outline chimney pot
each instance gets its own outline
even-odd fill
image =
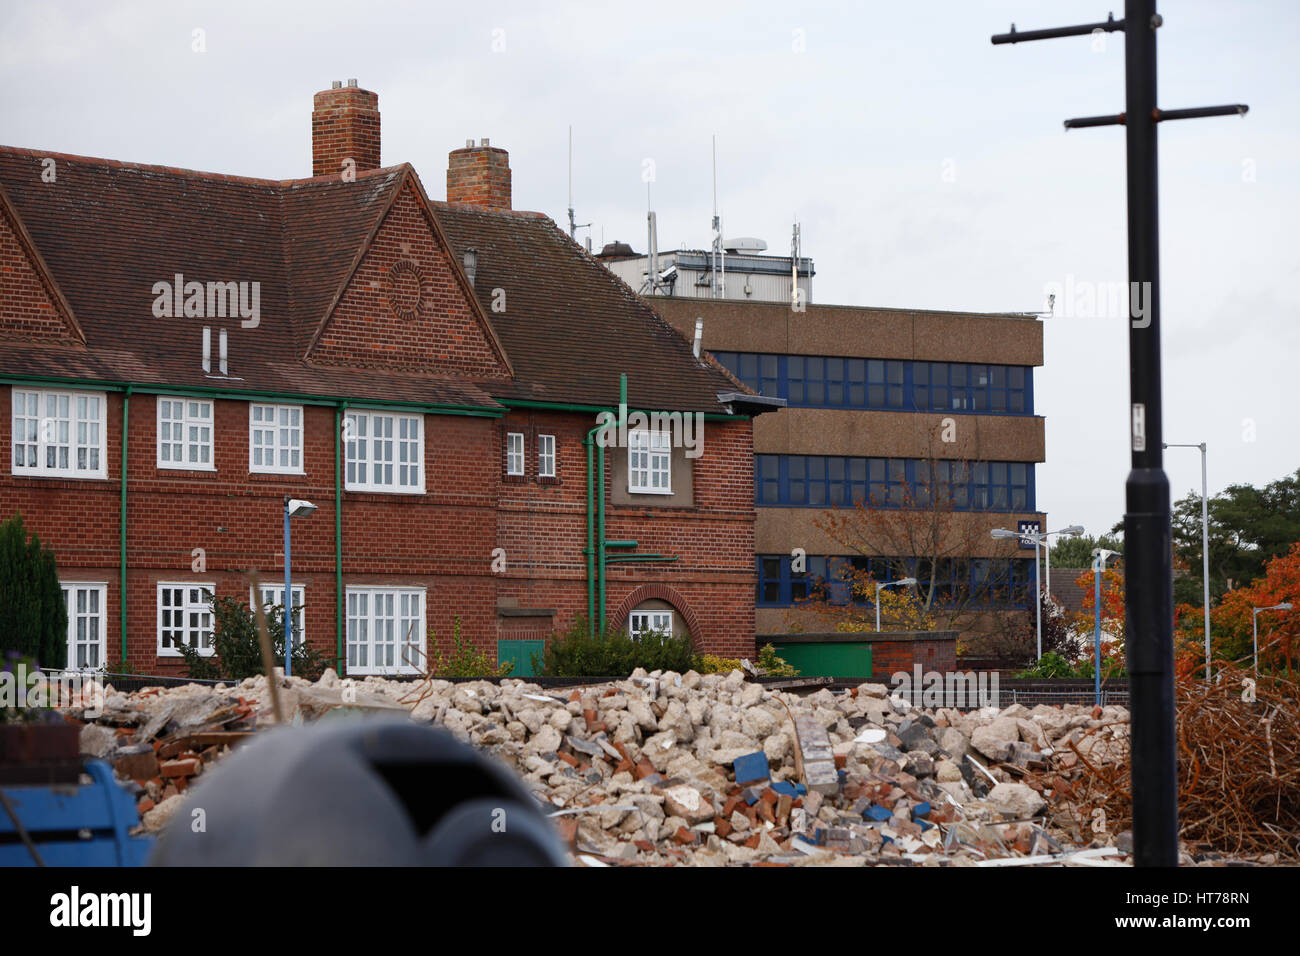
[[[468,140],[464,149],[458,149],[450,152],[447,173],[447,202],[493,211],[507,211],[511,209],[511,173],[507,152],[500,148],[491,148],[489,139],[484,136],[476,147],[473,140]]]
[[[380,168],[380,117],[377,94],[358,87],[356,79],[350,79],[345,88],[341,81],[333,81],[330,89],[315,94],[312,118],[312,176],[340,176],[348,167],[359,172]]]

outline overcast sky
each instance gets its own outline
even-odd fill
[[[728,235],[758,236],[784,254],[796,218],[815,266],[814,302],[979,311],[1042,311],[1050,283],[1075,290],[1046,323],[1045,367],[1036,374],[1036,411],[1047,418],[1047,462],[1038,469],[1038,503],[1054,527],[1077,522],[1098,533],[1123,516],[1128,434],[1127,334],[1123,314],[1089,314],[1079,291],[1127,282],[1123,128],[1062,131],[1062,119],[1124,110],[1122,35],[993,47],[994,32],[1098,21],[1122,0],[1013,0],[814,4],[406,3],[364,2],[74,3],[46,0],[0,9],[0,143],[274,179],[309,176],[311,94],[347,77],[380,94],[384,163],[412,162],[433,199],[444,197],[446,153],[474,136],[510,150],[515,205],[567,222],[567,129],[573,125],[575,206],[597,245],[618,238],[645,249],[646,161],[652,159],[661,248],[707,245],[711,212],[710,141],[717,136],[719,199]],[[1164,1],[1159,37],[1161,107],[1248,103],[1249,116],[1168,123],[1159,128],[1166,441],[1208,443],[1211,494],[1232,482],[1266,483],[1300,467],[1300,420],[1296,360],[1300,352],[1300,3]],[[1199,453],[1173,449],[1166,461],[1175,498],[1200,485]]]

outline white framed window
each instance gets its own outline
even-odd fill
[[[666,430],[636,430],[628,434],[628,489],[629,493],[671,494],[671,434]]]
[[[525,475],[524,434],[517,432],[511,432],[507,434],[506,449],[506,471],[508,475],[515,476]]]
[[[158,440],[157,467],[161,469],[216,470],[213,460],[213,402],[209,400],[165,397],[161,396],[157,399],[158,413]]]
[[[250,472],[303,474],[303,406],[250,403]]]
[[[347,587],[346,594],[347,671],[350,675],[422,673],[426,668],[425,588],[375,587]]]
[[[291,584],[292,604],[291,608],[294,639],[295,643],[305,640],[305,614],[302,610],[305,606],[305,585]],[[277,585],[261,584],[261,604],[265,612],[272,607],[283,607],[284,585],[281,583]],[[253,588],[250,584],[250,609],[256,597]]]
[[[538,478],[546,477],[551,478],[556,477],[556,440],[554,435],[540,434],[538,438]]]
[[[106,663],[107,635],[107,614],[106,610],[107,584],[95,582],[60,582],[67,610],[67,670],[88,670],[102,668]]]
[[[12,474],[82,478],[106,478],[106,415],[107,403],[105,393],[24,389],[16,386],[12,389]]]
[[[639,639],[647,634],[656,632],[666,636],[671,636],[673,632],[673,612],[668,610],[632,611],[629,616],[629,634],[634,639]]]
[[[209,583],[188,583],[162,582],[157,585],[158,629],[157,655],[161,657],[180,657],[180,646],[193,646],[201,655],[208,656],[214,653],[213,631],[213,613],[209,597],[216,585]]]
[[[424,467],[423,416],[381,412],[349,411],[345,422],[346,472],[345,486],[347,490],[401,493],[424,493]]]

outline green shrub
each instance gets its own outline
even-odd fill
[[[1033,667],[1017,672],[1013,676],[1017,678],[1060,679],[1075,679],[1092,678],[1094,674],[1092,660],[1084,660],[1073,664],[1062,655],[1054,651],[1047,651]],[[1126,676],[1126,671],[1121,661],[1114,658],[1104,658],[1102,668],[1102,678],[1107,679]]]
[[[29,543],[21,514],[15,514],[0,526],[0,650],[11,651],[32,658],[45,668],[60,669],[67,665],[67,612],[52,550],[42,545],[34,533]]]
[[[244,602],[231,597],[214,598],[210,591],[205,593],[214,612],[214,656],[203,656],[193,647],[183,646],[179,650],[186,663],[187,676],[193,679],[237,681],[264,673],[260,643],[254,611]],[[292,659],[292,674],[310,680],[318,679],[329,662],[327,657],[298,638],[294,643]],[[265,607],[267,629],[272,645],[275,666],[283,666],[284,654],[283,605]],[[300,606],[293,609],[293,613],[300,618],[304,608]]]
[[[742,668],[742,663],[740,659],[726,658],[708,654],[697,657],[692,668],[701,674],[720,673],[725,673]]]
[[[757,666],[767,676],[794,677],[798,676],[800,672],[785,660],[777,656],[773,644],[766,644],[760,649]]]
[[[546,646],[541,659],[533,654],[533,668],[541,675],[559,677],[626,676],[638,667],[651,671],[657,670],[688,671],[694,666],[696,655],[691,635],[667,636],[651,633],[634,640],[623,630],[607,630],[589,633],[586,619],[579,617],[565,631],[554,634]]]
[[[474,648],[462,638],[460,616],[456,615],[453,622],[453,649],[451,655],[444,660],[436,642],[436,635],[433,627],[429,628],[429,645],[431,649],[428,671],[431,676],[442,678],[455,677],[478,677],[499,678],[508,676],[513,668],[513,661],[507,661],[498,665],[492,655]]]

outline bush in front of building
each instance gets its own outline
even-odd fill
[[[692,668],[701,674],[722,673],[730,673],[730,671],[742,669],[742,659],[726,658],[709,654],[705,654],[697,657]]]
[[[498,664],[493,655],[475,648],[461,636],[461,619],[458,614],[453,620],[453,647],[448,657],[444,658],[437,644],[436,634],[433,628],[429,628],[429,644],[431,648],[427,675],[438,678],[469,677],[501,678],[508,676],[513,669],[514,661],[506,661]]]
[[[29,541],[21,514],[16,513],[0,526],[0,649],[32,658],[47,668],[64,668],[67,655],[67,611],[58,577],[55,557],[51,549],[43,546],[34,533]]]
[[[254,611],[243,601],[230,597],[215,598],[208,593],[214,616],[214,655],[204,656],[191,646],[181,646],[180,651],[186,665],[187,677],[198,680],[214,680],[237,681],[264,673],[260,640]],[[292,659],[292,674],[314,681],[320,677],[328,663],[327,657],[300,640],[294,643]],[[278,605],[265,609],[266,626],[272,645],[274,663],[282,667],[284,658],[284,636],[283,607]],[[300,615],[303,608],[296,608]]]
[[[772,644],[765,644],[760,649],[757,666],[764,676],[775,677],[796,677],[800,674],[799,670],[777,655],[775,648]]]
[[[598,676],[623,677],[640,667],[648,671],[669,670],[683,673],[694,666],[696,659],[695,649],[690,635],[664,635],[653,633],[634,639],[623,630],[599,629],[590,634],[585,619],[579,617],[569,628],[552,636],[540,658],[533,654],[533,667],[537,673],[550,677],[593,677]]]

